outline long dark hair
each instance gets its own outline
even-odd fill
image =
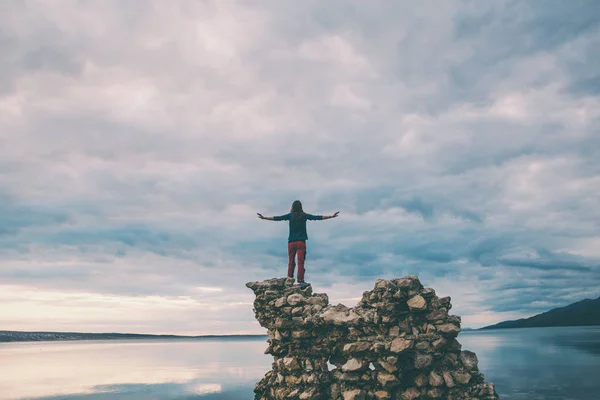
[[[303,211],[302,204],[299,200],[295,200],[292,205],[291,210],[293,219],[301,219],[303,216]]]

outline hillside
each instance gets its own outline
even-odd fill
[[[515,320],[505,321],[492,325],[481,328],[479,329],[497,329],[512,328],[535,327],[572,326],[581,326],[600,325],[600,297],[596,299],[586,299],[560,308],[556,308],[546,312],[527,318]]]

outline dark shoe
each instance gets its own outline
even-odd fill
[[[303,281],[302,282],[298,282],[298,286],[299,285],[301,289],[305,289],[307,287],[312,285],[309,283],[307,283]]]

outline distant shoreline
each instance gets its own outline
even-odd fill
[[[501,329],[521,328],[532,327],[556,327],[579,326],[596,326],[600,325],[600,297],[596,299],[585,299],[568,305],[564,307],[555,308],[528,318],[523,318],[516,320],[503,321],[496,324],[479,328],[480,330]]]
[[[108,340],[171,340],[175,339],[180,340],[224,339],[228,339],[232,340],[239,339],[253,339],[266,338],[268,335],[261,335],[257,334],[253,335],[201,335],[195,336],[173,335],[134,334],[124,333],[90,333],[68,332],[33,332],[11,331],[0,331],[0,343],[23,342],[60,341]]]
[[[4,331],[0,331],[0,344],[4,343],[33,342],[66,341],[118,340],[208,340],[212,339],[229,340],[265,339],[269,336],[265,334],[252,334],[214,335],[200,335],[196,336],[174,335],[139,334],[121,333],[91,333],[69,332],[42,332]],[[499,326],[476,328],[463,328],[460,332],[484,332],[494,330],[504,330],[528,328],[548,328],[587,327],[600,326],[596,324],[588,325],[567,325],[545,326]]]

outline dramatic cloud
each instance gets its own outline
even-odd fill
[[[463,325],[474,327],[526,316],[600,294],[600,55],[600,3],[593,1],[498,1],[485,3],[464,1],[418,2],[307,1],[303,2],[133,1],[7,1],[0,4],[0,295],[2,329],[153,332],[188,334],[262,332],[252,315],[252,295],[243,283],[286,274],[287,224],[257,220],[256,211],[268,215],[286,214],[293,200],[301,199],[307,211],[318,215],[340,211],[340,219],[309,223],[307,277],[316,291],[327,291],[333,301],[351,305],[378,279],[417,274],[425,285],[453,298],[453,312],[463,317]]]

